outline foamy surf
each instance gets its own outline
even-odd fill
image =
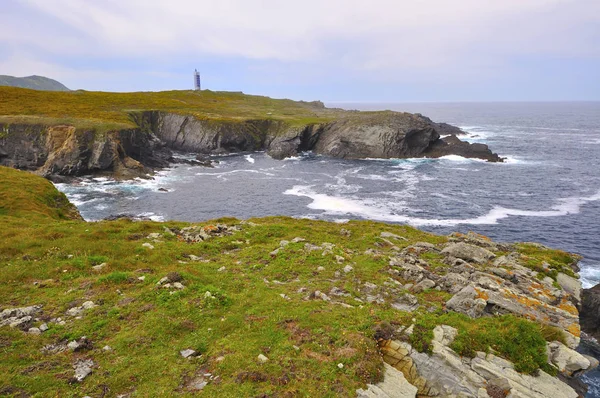
[[[586,264],[582,262],[581,264],[581,269],[579,273],[583,288],[587,289],[592,287],[600,282],[600,264]]]
[[[600,191],[590,197],[573,197],[559,199],[557,204],[546,210],[533,211],[529,210],[512,209],[498,206],[493,207],[489,212],[481,216],[463,219],[429,219],[414,217],[403,214],[398,214],[398,208],[391,209],[389,205],[380,203],[375,204],[372,200],[333,196],[315,192],[312,186],[296,186],[283,192],[287,195],[303,196],[312,199],[312,203],[308,204],[307,208],[323,211],[327,214],[350,215],[374,220],[409,224],[417,227],[426,226],[442,226],[451,227],[463,224],[476,225],[492,225],[503,219],[513,216],[528,217],[557,217],[580,213],[581,205],[600,200]]]
[[[249,154],[244,156],[245,160],[249,162],[250,163],[254,164],[255,163],[255,159],[254,159],[251,154],[250,156]]]

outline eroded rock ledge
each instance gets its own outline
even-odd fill
[[[239,121],[201,120],[194,117],[158,111],[131,113],[132,120],[137,124],[136,128],[99,133],[93,130],[79,130],[72,126],[51,126],[20,124],[0,125],[0,165],[35,171],[42,176],[71,176],[102,172],[108,172],[118,178],[129,178],[146,175],[151,169],[164,167],[174,160],[171,150],[185,151],[201,154],[223,154],[233,152],[265,150],[272,157],[278,159],[294,156],[303,150],[338,158],[392,158],[439,157],[452,154],[470,158],[478,158],[493,162],[501,162],[502,158],[491,152],[486,145],[466,143],[455,136],[464,132],[446,123],[436,123],[421,115],[395,112],[352,113],[335,121],[318,124],[292,125],[282,121],[268,119]]]

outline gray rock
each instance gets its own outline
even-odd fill
[[[46,323],[42,323],[44,324],[41,324],[39,328],[41,332],[44,332],[48,330],[49,328],[47,324]]]
[[[578,371],[587,370],[591,365],[590,361],[584,356],[576,351],[569,348],[559,342],[555,341],[547,344],[550,352],[549,357],[552,363],[558,367],[559,371],[570,377]]]
[[[480,317],[483,313],[487,303],[482,298],[478,298],[477,292],[473,286],[469,285],[454,295],[451,299],[447,301],[446,306],[447,309],[462,313],[474,318]]]
[[[73,366],[75,372],[74,377],[76,381],[80,382],[90,375],[95,364],[92,359],[78,359]]]
[[[142,246],[143,247],[147,248],[151,250],[154,249],[154,246],[151,244],[147,242],[145,243],[143,243]]]
[[[107,263],[102,263],[95,266],[92,266],[92,269],[96,271],[100,271],[101,270],[107,266]]]
[[[500,385],[503,389],[511,391],[509,396],[513,397],[534,398],[546,398],[550,397],[571,398],[577,398],[578,394],[570,386],[556,378],[549,375],[542,370],[538,371],[537,376],[528,375],[519,373],[514,370],[514,365],[510,362],[490,354],[481,353],[471,361],[471,368],[478,374],[488,380],[493,380],[495,385]]]
[[[319,250],[323,249],[319,246],[318,246],[308,243],[306,243],[304,247],[305,250],[310,252]]]
[[[433,251],[437,250],[436,246],[433,244],[426,242],[416,242],[416,243],[412,245],[412,246],[425,249],[429,251]]]
[[[418,299],[412,295],[407,293],[402,295],[397,298],[391,303],[391,307],[397,310],[407,312],[412,312],[419,308]]]
[[[309,298],[320,299],[324,301],[331,301],[331,298],[324,293],[320,292],[322,291],[317,290],[310,295]]]
[[[67,344],[67,348],[68,348],[73,351],[75,351],[81,347],[81,344],[78,342],[74,340]]]
[[[357,398],[412,398],[416,397],[418,389],[409,383],[404,376],[404,374],[386,363],[384,366],[384,380],[376,385],[368,384],[366,390],[361,389],[357,390]]]
[[[444,290],[450,292],[448,293],[454,294],[458,292],[464,288],[469,282],[466,278],[459,274],[453,272],[449,272],[448,274],[444,276],[438,281],[438,285]]]
[[[343,270],[345,273],[349,273],[349,272],[353,271],[353,267],[349,265],[346,265],[343,269]]]
[[[262,354],[259,354],[257,358],[259,362],[264,363],[265,363],[269,361],[269,357],[268,359],[265,355]]]
[[[385,232],[381,232],[380,236],[383,238],[401,240],[406,241],[408,240],[404,237],[400,236],[399,235],[384,231]]]
[[[87,310],[94,309],[97,305],[92,301],[86,301],[80,306],[71,308],[67,310],[66,314],[73,317],[77,317],[81,315]]]
[[[451,326],[445,325],[437,325],[433,330],[433,340],[445,346],[449,346],[454,340],[459,331]]]
[[[440,253],[471,262],[484,263],[496,257],[495,254],[488,250],[481,247],[468,244],[466,243],[461,242],[457,243],[452,243],[446,246]]]
[[[563,273],[558,273],[557,277],[557,281],[563,290],[572,296],[574,304],[578,307],[581,302],[582,285],[580,280],[571,277]]]
[[[423,279],[412,288],[413,293],[419,293],[425,290],[435,287],[436,283],[433,281],[429,279]]]
[[[345,258],[341,256],[337,255],[335,257],[336,261],[338,264],[342,264],[345,260]]]
[[[11,322],[8,324],[10,328],[28,329],[28,325],[32,322],[33,318],[33,317],[29,316],[25,316],[21,318],[10,318],[7,320]]]
[[[28,333],[31,334],[35,335],[39,335],[41,334],[41,330],[40,329],[36,327],[33,327],[28,329]]]
[[[193,356],[196,356],[196,351],[192,349],[186,349],[180,351],[180,355],[184,358],[189,358]]]
[[[40,305],[25,307],[4,309],[1,313],[0,311],[0,327],[9,325],[12,328],[17,328],[25,330],[28,330],[30,325],[33,320],[33,316],[37,314],[41,311],[42,306]]]

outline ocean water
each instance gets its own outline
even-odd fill
[[[228,216],[243,218],[272,215],[285,215],[333,220],[366,219],[409,224],[436,233],[473,230],[500,241],[535,241],[554,247],[578,253],[583,256],[581,276],[586,288],[600,282],[600,103],[596,102],[572,103],[327,104],[332,106],[364,110],[388,109],[422,113],[437,121],[443,121],[460,126],[469,133],[465,140],[484,143],[507,159],[505,163],[497,164],[451,156],[438,159],[347,160],[333,159],[308,153],[284,161],[273,160],[264,153],[248,153],[214,157],[219,163],[214,169],[180,164],[158,172],[153,179],[117,182],[104,178],[84,178],[78,184],[57,184],[78,207],[88,221],[123,213],[149,217],[156,220],[170,219],[196,221]],[[193,153],[178,156],[193,158]]]
[[[57,185],[79,209],[86,220],[99,220],[112,215],[125,214],[148,217],[154,220],[200,221],[226,216],[244,218],[273,215],[284,215],[339,221],[365,219],[408,224],[439,234],[474,231],[504,242],[533,241],[583,255],[581,277],[585,288],[600,283],[600,102],[572,103],[327,104],[348,109],[373,110],[387,109],[421,113],[437,121],[458,125],[468,132],[465,140],[488,144],[492,150],[507,158],[505,163],[490,163],[453,156],[438,159],[342,160],[305,153],[298,157],[281,161],[272,159],[264,153],[245,153],[214,157],[219,162],[215,168],[178,164],[158,172],[153,179],[117,182],[104,178],[85,177],[78,183]],[[588,397],[600,397],[600,373],[594,372],[584,378],[591,386]],[[178,154],[183,158],[194,158],[194,154]]]

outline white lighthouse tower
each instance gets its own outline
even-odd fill
[[[194,76],[194,87],[197,91],[201,90],[201,86],[200,73],[196,70],[195,69]]]

